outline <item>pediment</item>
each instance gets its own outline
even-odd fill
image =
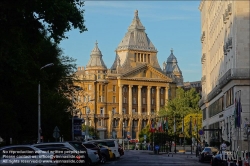
[[[167,76],[159,69],[157,69],[148,64],[146,64],[132,69],[122,75],[121,76],[122,79],[130,79],[143,80],[160,81],[169,82],[173,82],[173,80]]]

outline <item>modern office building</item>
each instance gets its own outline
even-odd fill
[[[112,66],[108,70],[102,58],[103,55],[98,47],[98,43],[96,43],[91,53],[89,62],[87,63],[86,67],[78,67],[75,84],[83,88],[83,93],[77,99],[81,106],[80,110],[87,123],[99,132],[100,138],[122,138],[123,132],[123,123],[124,125],[124,136],[130,135],[133,138],[139,138],[139,131],[148,124],[150,120],[156,116],[158,111],[164,106],[168,99],[175,97],[176,87],[183,84],[182,72],[178,66],[176,57],[174,55],[172,49],[166,64],[164,61],[162,70],[157,59],[157,50],[145,32],[145,29],[138,16],[138,11],[135,11],[134,19],[128,28],[127,32],[116,49],[116,56]]]
[[[199,103],[203,113],[203,129],[216,129],[213,131],[206,131],[202,138],[209,143],[212,141],[221,141],[222,139],[231,143],[230,149],[235,151],[239,145],[240,150],[246,150],[248,145],[246,140],[247,136],[245,132],[246,127],[249,123],[250,117],[249,111],[250,93],[250,79],[249,75],[250,71],[250,46],[249,37],[250,30],[249,26],[250,24],[249,1],[240,0],[212,1],[201,0],[199,8],[201,15],[201,36],[202,50],[201,54],[202,72],[202,97]],[[235,105],[239,106],[240,102],[243,110],[235,114]],[[235,120],[237,118],[241,117],[240,123],[235,126]]]

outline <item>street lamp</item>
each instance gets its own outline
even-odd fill
[[[88,104],[90,101],[94,101],[96,99],[93,99],[89,100],[86,104],[85,108],[86,118],[87,122],[86,120],[87,124],[86,122],[86,127],[85,138],[87,139],[89,135],[88,136],[89,130],[88,126],[89,124],[88,115],[90,112],[88,105]]]
[[[40,96],[41,92],[40,87],[40,82],[39,80],[38,89],[38,143],[42,142],[41,141],[41,135],[42,131],[41,126],[41,101]],[[40,68],[40,71],[45,68],[48,67],[55,65],[52,63],[50,63]]]
[[[191,155],[192,153],[192,142],[193,144],[192,137],[192,116],[190,116],[190,128],[191,142]]]
[[[74,112],[73,107],[71,113],[72,113],[72,117],[71,121],[72,125],[71,123],[72,127],[71,125],[72,129],[71,128],[72,132],[71,130],[72,134],[72,141],[74,141],[74,136],[75,138],[74,131]],[[77,86],[73,86],[74,90],[78,91],[83,90],[81,87]],[[74,103],[74,93],[73,92],[75,91],[72,91],[72,106]]]
[[[123,150],[124,148],[124,121],[123,124],[123,135],[122,133],[123,137],[122,139],[123,145]]]

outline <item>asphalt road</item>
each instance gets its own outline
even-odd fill
[[[103,165],[104,166],[112,165],[123,166],[171,166],[210,166],[210,163],[202,163],[198,162],[198,158],[194,155],[188,154],[174,154],[169,156],[166,154],[162,154],[156,155],[149,151],[129,150],[125,150],[125,155],[114,161],[110,161]]]

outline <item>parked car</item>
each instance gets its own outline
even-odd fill
[[[97,145],[102,149],[107,149],[109,154],[109,156],[108,160],[114,160],[114,158],[115,160],[114,155],[111,149],[107,146],[101,145]]]
[[[78,153],[81,157],[79,163],[82,163],[79,165],[89,166],[91,164],[90,155],[92,155],[92,153],[88,154],[88,153],[87,149],[83,146],[81,142],[73,141],[70,141],[66,142],[55,142],[45,143],[33,144],[32,146],[37,148],[39,149],[57,147],[64,147],[68,148],[73,151],[78,152]]]
[[[89,149],[94,150],[98,153],[100,159],[100,163],[106,163],[107,159],[108,157],[109,159],[109,154],[108,149],[104,148],[101,148],[96,144],[89,142],[85,143],[87,142],[83,143],[84,146]]]
[[[136,143],[140,142],[136,139],[133,139],[129,140],[129,143]]]
[[[205,147],[201,153],[199,155],[199,161],[202,162],[209,161],[210,162],[213,155],[215,155],[219,150],[217,148],[213,147]]]
[[[78,162],[81,160],[81,156],[76,151],[71,149],[67,147],[42,147],[40,149],[46,152],[50,152],[50,154],[53,154],[51,159],[53,164],[54,163],[58,165],[56,166],[69,165],[80,165],[82,164]]]
[[[119,149],[118,143],[117,140],[113,139],[104,139],[100,140],[93,140],[89,142],[95,142],[101,145],[107,146],[112,150],[114,157],[115,158],[119,158],[120,156],[118,149]]]
[[[0,165],[2,166],[13,165],[11,166],[18,165],[25,165],[34,166],[41,165],[45,166],[49,165],[54,166],[58,165],[52,162],[52,157],[53,155],[39,149],[35,147],[28,145],[12,145],[14,146],[9,146],[1,147],[0,150]]]
[[[230,152],[231,154],[231,151],[227,151],[228,150],[224,151],[219,151],[214,155],[212,156],[211,161],[211,166],[218,166],[225,165],[227,162],[227,157]]]

